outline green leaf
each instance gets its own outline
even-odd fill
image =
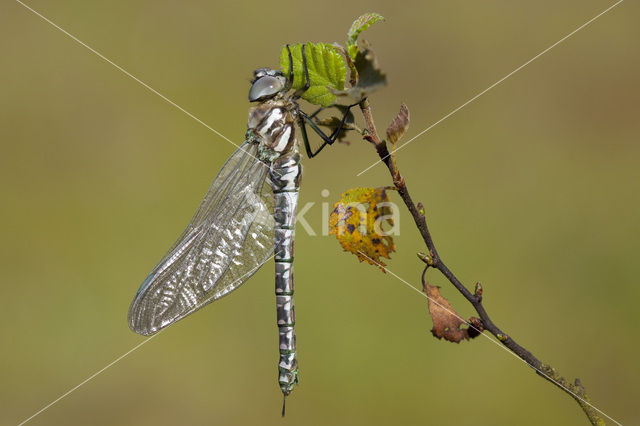
[[[377,22],[384,21],[384,17],[376,13],[366,13],[357,18],[353,23],[347,35],[348,36],[347,45],[347,50],[351,58],[355,59],[358,51],[357,44],[357,39],[359,34],[367,29],[372,25]]]
[[[331,90],[343,91],[346,74],[346,68],[343,57],[334,46],[324,43],[305,43],[305,54],[310,83],[310,88],[303,93],[302,98],[311,103],[325,107],[331,106],[335,102],[336,97]],[[302,89],[307,81],[303,67],[302,52],[302,43],[290,46],[293,63],[294,79],[292,89]],[[281,69],[285,76],[289,76],[289,57],[287,47],[285,46],[281,49],[280,62]]]

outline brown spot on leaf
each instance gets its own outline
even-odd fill
[[[356,188],[343,193],[340,200],[336,203],[334,209],[329,218],[330,234],[334,234],[339,241],[344,250],[352,253],[357,256],[360,261],[365,261],[380,268],[384,272],[385,264],[381,258],[390,258],[390,253],[396,249],[391,235],[378,235],[384,225],[393,226],[392,210],[388,204],[389,198],[385,187],[381,188]]]

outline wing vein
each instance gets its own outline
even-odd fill
[[[268,181],[268,165],[256,159],[257,145],[245,142],[224,164],[185,230],[141,285],[129,311],[129,324],[132,330],[143,335],[150,335],[190,314],[236,289],[270,258],[274,248],[273,223],[273,195]]]

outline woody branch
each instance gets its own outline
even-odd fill
[[[537,374],[552,383],[572,397],[580,406],[593,425],[605,425],[604,421],[600,416],[598,412],[589,402],[586,392],[579,379],[575,379],[574,383],[568,383],[549,365],[542,362],[529,351],[519,344],[510,336],[503,332],[490,318],[482,302],[482,288],[478,283],[473,293],[465,286],[445,264],[438,252],[428,227],[423,209],[416,206],[409,193],[408,187],[387,147],[386,142],[379,137],[374,121],[369,99],[365,98],[359,103],[366,125],[366,129],[363,133],[363,138],[373,144],[381,161],[387,168],[402,200],[408,209],[424,241],[429,253],[424,259],[427,266],[436,269],[442,273],[446,278],[464,297],[473,307],[479,316],[480,320],[480,329],[472,323],[467,323],[469,327],[476,328],[478,332],[486,330],[492,334],[506,347],[533,368]]]

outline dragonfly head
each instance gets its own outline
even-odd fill
[[[273,97],[277,94],[286,89],[287,80],[283,73],[279,71],[264,68],[254,71],[254,79],[249,94],[249,102],[262,101]]]

